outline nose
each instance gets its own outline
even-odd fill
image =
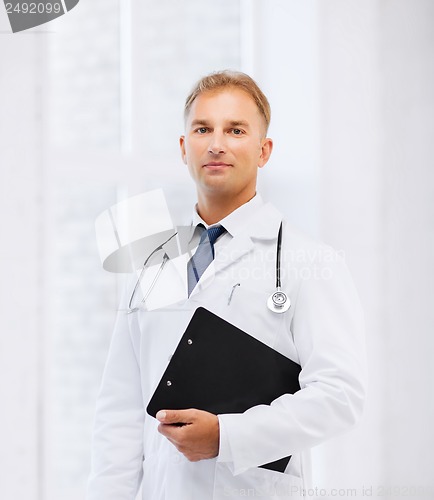
[[[226,152],[226,147],[224,135],[223,133],[218,131],[213,131],[215,132],[211,134],[208,149],[209,154],[218,155],[218,154],[222,154]]]

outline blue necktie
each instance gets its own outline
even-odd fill
[[[202,275],[214,259],[215,255],[214,248],[214,244],[218,237],[222,235],[226,230],[223,226],[219,225],[203,231],[201,235],[199,244],[194,255],[190,259],[187,266],[188,290],[188,297],[190,295]]]

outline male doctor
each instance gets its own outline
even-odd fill
[[[201,78],[187,99],[185,107],[185,134],[180,139],[181,155],[197,188],[197,202],[193,215],[193,225],[210,230],[214,260],[202,273],[186,269],[189,285],[189,298],[168,310],[125,314],[128,295],[118,316],[98,400],[93,443],[92,468],[86,500],[134,500],[141,484],[143,500],[219,500],[252,496],[267,499],[302,498],[309,484],[311,448],[353,426],[361,414],[364,400],[364,342],[362,314],[350,275],[342,259],[329,247],[314,241],[292,227],[272,205],[264,202],[256,191],[258,169],[264,167],[271,155],[273,144],[267,133],[270,117],[269,102],[254,81],[243,73],[223,71]],[[300,390],[294,394],[284,394],[269,405],[255,406],[241,414],[216,415],[193,408],[185,410],[169,408],[159,411],[156,419],[147,415],[145,409],[193,313],[199,306],[203,306],[301,365]],[[282,288],[292,302],[289,310],[279,315],[267,308],[267,300],[276,288],[275,274],[277,235],[283,222],[281,256]],[[258,467],[290,455],[291,459],[284,473]]]

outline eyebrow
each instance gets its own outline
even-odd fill
[[[191,122],[191,127],[200,126],[208,126],[209,124],[209,122],[205,120],[197,119],[196,119]]]
[[[237,121],[232,121],[231,120],[230,125],[234,127],[241,126],[245,128],[247,128],[249,127],[249,123],[247,121],[241,120],[235,120]]]
[[[230,126],[235,127],[241,126],[245,128],[249,128],[249,124],[247,121],[241,120],[233,120],[229,121]],[[193,127],[198,126],[209,126],[210,122],[206,120],[200,119],[196,119],[191,122],[191,126]]]

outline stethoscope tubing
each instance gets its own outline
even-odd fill
[[[127,312],[132,313],[138,311],[139,307],[132,307],[132,303],[140,283],[142,279],[148,263],[151,258],[157,251],[162,250],[164,245],[166,244],[174,237],[179,233],[176,232],[172,235],[164,242],[152,251],[151,253],[146,259],[142,267],[141,272],[137,280],[129,301]],[[146,301],[154,287],[164,267],[169,259],[167,253],[164,253],[163,259],[157,272],[157,273],[147,291],[145,295],[141,300],[140,303],[142,303]]]
[[[276,260],[276,290],[270,296],[267,301],[267,305],[270,311],[274,312],[279,314],[285,312],[290,308],[291,304],[289,299],[285,292],[281,291],[281,254],[282,234],[282,230],[283,222],[281,221],[279,229],[277,241]]]
[[[277,244],[276,261],[276,289],[280,289],[281,287],[281,267],[280,263],[281,259],[281,253],[282,231],[282,221],[279,228]]]
[[[278,233],[276,255],[276,291],[271,294],[267,301],[267,306],[272,312],[279,313],[286,312],[290,307],[290,301],[286,294],[281,289],[281,258],[282,230],[283,222],[281,221]],[[143,264],[141,272],[137,280],[129,301],[127,312],[132,313],[138,311],[140,307],[132,307],[133,301],[147,265],[152,256],[158,251],[162,249],[165,244],[169,242],[172,238],[176,236],[177,232],[176,232],[167,239],[167,240],[152,251]],[[141,300],[140,304],[146,301],[154,287],[169,258],[166,252],[164,254],[163,259],[155,277],[154,278],[145,295]],[[230,304],[235,287],[241,285],[237,283],[232,289],[228,305]]]

